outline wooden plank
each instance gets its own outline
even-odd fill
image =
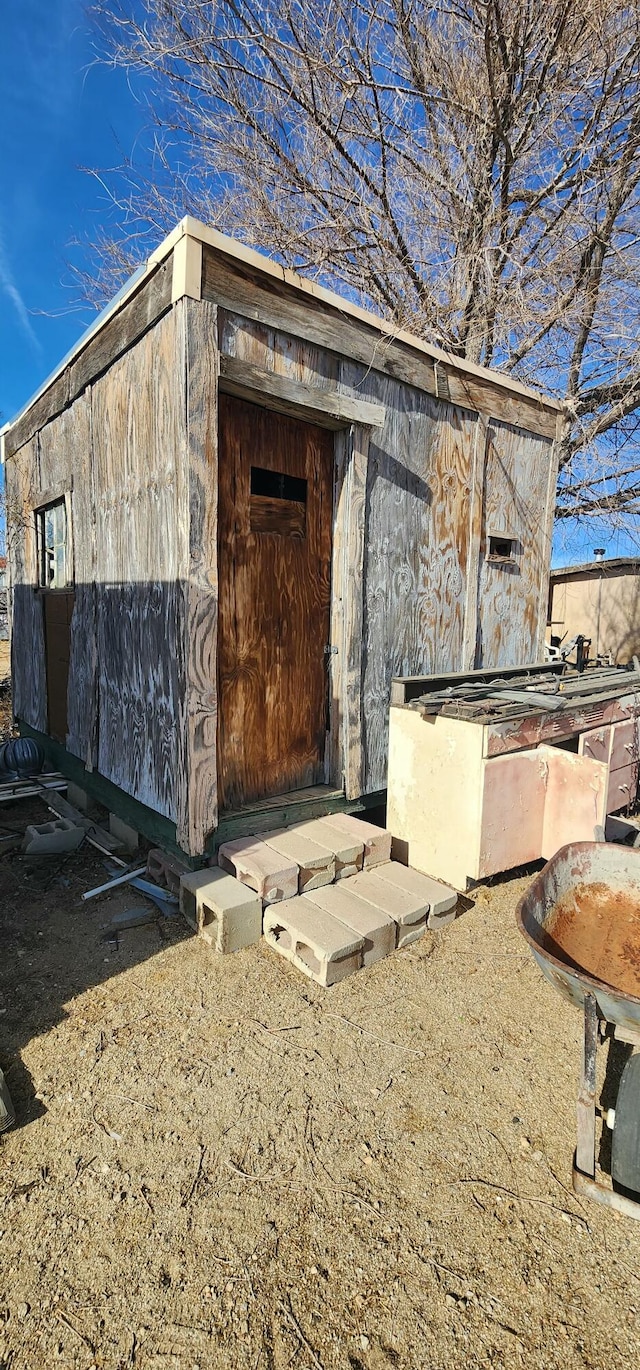
[[[113,361],[136,342],[171,306],[172,274],[172,262],[170,257],[151,275],[146,277],[135,294],[128,297],[126,301],[87,342],[70,363],[5,435],[5,457],[9,457],[31,437],[75,399],[87,385],[105,371]]]
[[[585,992],[584,1001],[584,1026],[582,1072],[577,1104],[577,1134],[576,1165],[579,1171],[590,1177],[595,1177],[596,1115],[596,1068],[598,1016],[596,998],[591,992]]]
[[[220,807],[233,807],[323,780],[326,721],[326,647],[329,633],[333,443],[327,430],[224,394],[220,398],[220,504],[219,537],[220,581],[219,664],[220,709],[218,738]],[[258,533],[251,525],[251,466],[253,461],[306,487],[305,537]]]
[[[473,670],[476,658],[478,627],[478,605],[480,562],[480,551],[482,532],[483,498],[487,437],[487,422],[484,415],[479,413],[475,433],[473,463],[469,483],[469,550],[464,618],[464,633],[461,664],[463,670]]]
[[[218,821],[217,773],[217,718],[218,551],[217,546],[218,474],[218,430],[217,391],[218,359],[216,306],[208,302],[196,303],[186,299],[181,306],[184,313],[187,423],[187,517],[189,529],[185,618],[184,665],[186,680],[184,759],[186,789],[180,791],[177,824],[178,841],[189,853],[200,854]]]
[[[423,676],[411,676],[394,678],[391,683],[391,705],[405,705],[431,690],[439,690],[463,684],[497,680],[505,681],[512,680],[516,681],[524,679],[532,674],[563,675],[564,663],[551,662],[523,666],[505,670],[501,668],[472,670],[441,674],[437,675],[437,685],[433,677]]]
[[[365,739],[363,735],[363,656],[365,525],[370,429],[353,425],[347,447],[347,467],[345,497],[344,555],[346,570],[346,584],[343,580],[344,611],[343,616],[343,666],[341,674],[342,696],[344,777],[346,798],[351,801],[365,792]]]
[[[90,835],[89,840],[94,839],[100,847],[109,852],[118,852],[122,850],[123,844],[109,832],[103,829],[92,819],[81,813],[62,796],[43,785],[38,787],[37,792],[47,805],[49,809],[60,817],[68,819],[84,829]]]
[[[220,363],[220,386],[225,392],[298,417],[305,417],[322,426],[335,429],[353,423],[364,424],[380,429],[384,423],[384,411],[380,406],[353,399],[337,390],[322,389],[269,371],[237,358],[222,356]]]
[[[36,434],[21,448],[5,466],[7,513],[7,550],[10,568],[12,615],[11,649],[13,704],[14,716],[44,733],[47,727],[47,713],[44,632],[42,600],[37,588],[37,563],[36,530],[34,515],[34,492],[39,482],[39,439]]]
[[[172,262],[170,257],[150,277],[146,277],[137,293],[124,304],[88,342],[86,346],[71,364],[69,378],[69,401],[73,400],[84,387],[106,371],[108,367],[146,333],[171,306]]]
[[[40,429],[56,414],[67,406],[69,399],[69,373],[66,369],[47,389],[5,435],[5,459],[12,457]]]
[[[346,311],[306,294],[284,280],[276,282],[266,279],[262,271],[248,263],[235,261],[205,246],[203,253],[203,298],[210,299],[229,310],[362,363],[367,367],[436,396],[438,392],[433,358],[365,321],[355,320]],[[508,377],[502,383],[496,372],[496,379],[440,360],[439,366],[446,378],[451,403],[517,424],[550,437],[555,437],[557,408],[512,389]]]
[[[184,650],[184,568],[187,562],[188,524],[182,516],[181,484],[185,449],[185,398],[179,320],[175,310],[155,324],[92,388],[93,456],[96,517],[96,614],[99,723],[98,770],[121,789],[175,822],[179,779],[183,766]]]
[[[327,733],[325,756],[325,782],[343,786],[346,758],[344,750],[347,734],[343,721],[346,702],[346,663],[345,610],[351,577],[362,573],[362,568],[349,567],[347,560],[348,530],[349,456],[352,446],[352,434],[342,430],[335,434],[334,445],[333,497],[333,521],[331,587],[330,651],[328,657],[329,725]]]
[[[541,658],[544,654],[549,602],[550,573],[552,554],[553,531],[556,505],[556,497],[561,436],[564,425],[564,416],[558,413],[554,446],[549,454],[548,473],[545,507],[540,529],[539,574],[539,603],[537,653]]]

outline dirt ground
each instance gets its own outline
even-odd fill
[[[99,856],[81,851],[67,859],[6,857],[1,861],[0,1056],[18,1111],[18,1126],[0,1141],[0,1365],[6,1370],[62,1367],[157,1370],[221,1367],[273,1370],[413,1370],[470,1367],[632,1367],[640,1357],[640,1226],[574,1197],[570,1177],[582,1018],[543,981],[514,924],[514,907],[531,874],[483,888],[453,925],[325,992],[261,945],[218,959],[179,920],[163,920],[104,940],[111,913],[140,900],[121,893],[82,904],[81,893],[105,877]],[[0,814],[3,825],[20,829],[42,809],[26,802]]]

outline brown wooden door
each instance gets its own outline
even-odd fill
[[[220,394],[219,513],[219,686],[218,771],[220,808],[230,809],[269,796],[323,782],[327,709],[326,647],[329,641],[333,434],[317,426]]]
[[[67,697],[70,655],[70,629],[75,597],[73,591],[53,590],[43,592],[44,612],[48,729],[49,735],[66,745],[67,727]]]

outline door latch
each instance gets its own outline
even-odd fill
[[[338,654],[338,647],[334,645],[326,645],[324,649],[324,655],[329,656],[334,654]]]

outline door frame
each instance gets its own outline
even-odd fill
[[[347,800],[357,799],[364,790],[361,696],[366,493],[370,433],[384,423],[383,407],[331,392],[331,413],[323,408],[323,390],[310,395],[312,387],[286,378],[286,397],[263,389],[265,373],[244,363],[242,386],[221,367],[218,391],[244,398],[256,405],[334,430],[332,538],[330,592],[330,640],[327,646],[338,650],[328,653],[327,684],[329,705],[324,758],[324,783],[344,790]],[[281,382],[283,378],[270,376],[271,381]],[[355,421],[364,416],[368,422]]]

